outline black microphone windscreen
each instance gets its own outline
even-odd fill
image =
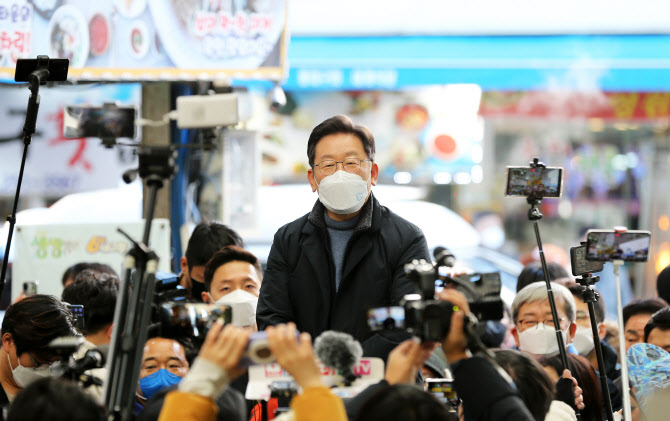
[[[324,365],[336,369],[345,377],[353,374],[353,370],[355,366],[360,360],[363,354],[362,348],[359,342],[355,340],[352,336],[346,333],[333,331],[326,331],[316,338],[314,345],[315,354]]]

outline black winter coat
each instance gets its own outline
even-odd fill
[[[383,206],[371,194],[361,211],[359,220],[345,252],[340,286],[337,292],[335,286],[335,270],[324,215],[325,209],[318,199],[310,213],[280,228],[274,238],[262,284],[257,309],[257,319],[259,331],[270,325],[294,321],[299,331],[310,333],[314,339],[327,329],[347,332],[362,343],[372,335],[367,328],[366,311],[370,308],[397,305],[405,294],[418,292],[418,288],[404,274],[404,265],[414,259],[423,259],[431,261],[425,238],[420,229]]]

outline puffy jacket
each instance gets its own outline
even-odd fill
[[[300,331],[309,333],[314,337],[327,330],[336,330],[345,332],[362,342],[372,336],[367,327],[366,311],[370,308],[397,305],[404,295],[417,292],[418,288],[405,276],[404,265],[414,259],[423,259],[431,261],[425,238],[420,229],[383,206],[371,195],[362,209],[353,234],[347,245],[343,262],[341,282],[337,292],[335,285],[335,270],[324,214],[325,208],[318,200],[310,213],[280,228],[274,238],[262,284],[257,309],[257,319],[259,331],[269,326],[293,321]]]

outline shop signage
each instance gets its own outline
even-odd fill
[[[176,80],[233,78],[244,79],[280,79],[283,75],[286,52],[286,0],[251,1],[147,0],[119,0],[94,2],[86,0],[0,0],[0,78],[13,79],[15,63],[18,58],[35,56],[39,54],[70,59],[70,79],[87,80]]]
[[[670,93],[664,92],[649,93],[623,92],[614,93],[592,92],[566,92],[539,91],[535,92],[485,92],[482,97],[479,113],[484,116],[510,116],[552,118],[590,118],[613,119],[653,119],[670,117]]]

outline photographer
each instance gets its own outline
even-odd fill
[[[225,225],[216,223],[200,223],[194,229],[189,240],[185,254],[180,260],[181,272],[179,276],[180,281],[180,285],[186,289],[192,299],[199,302],[203,301],[203,294],[207,293],[204,282],[204,276],[205,266],[214,254],[221,249],[227,246],[234,245],[244,247],[243,242],[239,235],[233,230]]]
[[[84,328],[85,342],[73,356],[77,359],[84,358],[87,351],[99,347],[108,346],[111,340],[115,307],[119,290],[120,280],[114,275],[110,275],[105,272],[100,272],[90,269],[85,269],[77,275],[75,281],[66,286],[62,295],[63,301],[72,304],[84,306]],[[107,379],[107,369],[103,367],[86,372],[103,381]],[[103,398],[102,391],[102,386],[93,386],[87,389],[102,402]]]
[[[214,420],[217,409],[212,400],[236,377],[245,371],[237,367],[249,340],[249,334],[247,330],[228,325],[224,327],[218,322],[211,327],[190,373],[179,385],[179,391],[172,392],[167,396],[159,421],[179,420],[208,421]],[[268,328],[267,332],[270,348],[278,363],[291,374],[303,391],[301,395],[296,396],[291,403],[295,420],[300,421],[318,420],[343,421],[347,419],[342,401],[321,383],[320,371],[312,348],[310,335],[302,333],[297,340],[295,325],[291,324]]]
[[[456,310],[452,315],[449,332],[442,344],[442,348],[451,366],[456,390],[463,403],[461,407],[469,420],[534,420],[516,393],[515,388],[506,381],[490,361],[483,357],[471,355],[465,330],[465,315],[470,312],[466,297],[454,289],[445,289],[437,295],[442,300],[451,302]],[[370,387],[347,403],[347,410],[351,420],[399,420],[411,419],[409,414],[414,414],[416,420],[451,419],[445,406],[425,392],[418,389],[412,391],[404,385],[412,382],[417,370],[425,360],[422,350],[426,345],[421,346],[413,341],[405,341],[390,354],[384,381]],[[384,399],[388,395],[396,397],[393,399]]]
[[[26,298],[12,305],[7,309],[2,324],[2,347],[0,351],[0,406],[4,406],[11,401],[18,392],[40,378],[49,376],[52,363],[61,360],[60,356],[48,348],[48,344],[54,339],[65,336],[75,336],[76,332],[72,316],[68,308],[55,297],[46,295],[35,295]]]

